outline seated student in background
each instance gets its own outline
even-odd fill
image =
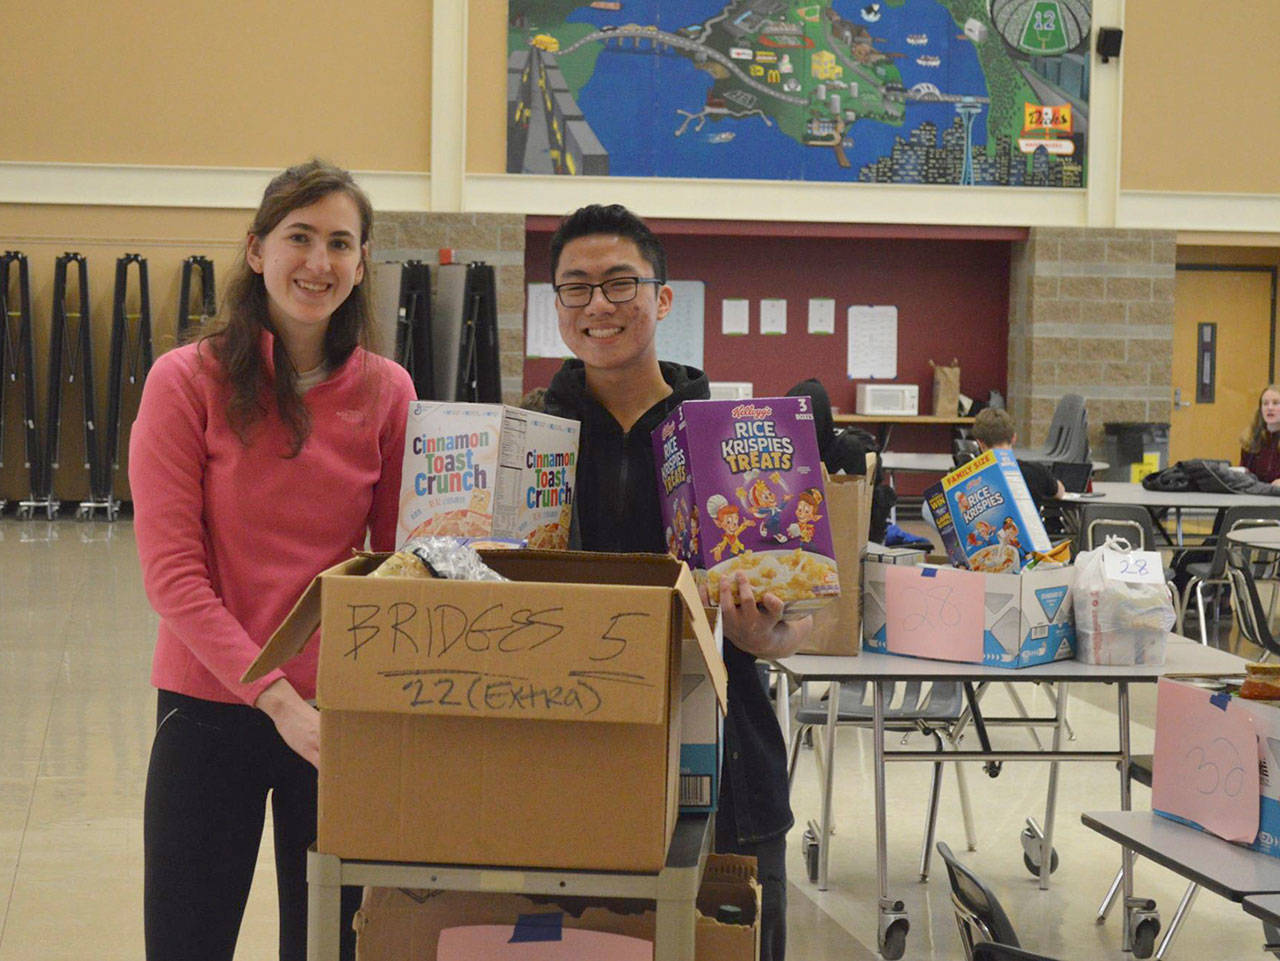
[[[1250,471],[1263,482],[1280,486],[1280,386],[1273,384],[1267,386],[1260,395],[1258,406],[1250,426],[1241,437],[1241,465]]]
[[[987,408],[978,413],[972,428],[972,434],[983,450],[998,448],[1011,448],[1016,440],[1013,418],[1005,409]],[[1037,503],[1061,497],[1065,491],[1062,482],[1056,479],[1048,468],[1035,462],[1019,461],[1019,466],[1030,492]]]

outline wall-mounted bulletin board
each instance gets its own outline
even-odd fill
[[[894,306],[897,314],[897,381],[920,385],[920,411],[932,413],[932,370],[928,362],[956,359],[961,367],[961,391],[984,400],[991,390],[1007,391],[1007,370],[1010,256],[1012,243],[1026,236],[1020,229],[880,227],[743,222],[651,221],[650,225],[665,243],[672,278],[701,280],[705,286],[704,369],[712,380],[751,381],[757,396],[779,395],[804,378],[817,376],[827,388],[834,406],[853,413],[856,383],[847,377],[848,309],[856,305]],[[535,282],[549,277],[548,245],[557,218],[529,218],[526,240],[526,277]],[[895,447],[918,450],[945,449],[949,439],[942,432],[922,430],[916,438],[905,428],[895,432]],[[761,334],[761,300],[787,300],[786,333]],[[834,333],[809,333],[809,300],[834,300]],[[547,385],[561,361],[525,358],[524,389]],[[748,334],[723,333],[724,301],[747,300]]]

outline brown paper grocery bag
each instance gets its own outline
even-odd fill
[[[814,613],[813,630],[798,653],[851,656],[859,654],[861,639],[861,572],[862,556],[867,543],[870,519],[871,487],[868,478],[874,476],[875,456],[869,454],[866,476],[838,474],[825,477],[826,507],[830,520],[840,588],[840,597]]]
[[[939,365],[930,360],[934,373],[933,397],[934,401],[934,417],[957,417],[960,389],[960,367],[954,358],[950,366]]]

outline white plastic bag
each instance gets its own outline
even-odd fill
[[[1073,591],[1077,641],[1076,658],[1086,663],[1108,665],[1163,664],[1166,638],[1175,620],[1172,600],[1160,567],[1160,582],[1122,579],[1107,574],[1106,553],[1133,554],[1132,547],[1122,538],[1109,536],[1100,548],[1080,553],[1075,560],[1076,576]]]

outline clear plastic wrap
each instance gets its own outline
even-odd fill
[[[409,540],[400,550],[414,555],[424,563],[434,576],[446,579],[474,581],[503,581],[508,580],[487,566],[472,545],[474,539],[446,537],[421,537]],[[486,547],[500,546],[491,539],[487,539],[483,542]]]
[[[1163,664],[1166,640],[1175,619],[1169,588],[1163,583],[1126,581],[1107,577],[1105,557],[1106,552],[1128,552],[1133,549],[1123,538],[1109,537],[1097,550],[1081,552],[1075,560],[1076,573],[1073,591],[1078,660],[1088,663],[1112,665]]]

